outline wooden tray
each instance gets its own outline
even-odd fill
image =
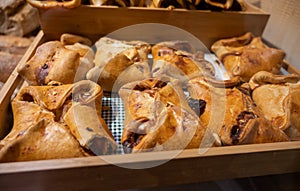
[[[115,155],[96,157],[77,158],[8,163],[4,163],[0,164],[0,180],[1,190],[89,190],[93,189],[102,190],[109,190],[152,187],[226,179],[296,172],[300,172],[300,141],[290,142],[259,144],[210,148],[205,153],[201,154],[198,149],[185,150],[179,153],[175,151],[135,154]],[[50,10],[45,12],[41,12],[42,30],[38,35],[22,59],[19,64],[26,62],[34,53],[38,45],[48,40],[56,38],[63,32],[75,33],[87,36],[94,40],[103,35],[97,33],[97,30],[91,32],[93,24],[97,20],[88,20],[99,15],[101,11],[102,16],[108,13],[106,8],[98,8],[87,6],[72,10],[59,10],[55,13]],[[15,70],[10,77],[0,92],[0,131],[5,133],[1,127],[3,126],[7,107],[10,101],[12,95],[16,88],[24,84],[22,79]],[[137,170],[119,167],[108,162],[113,160],[115,164],[137,167],[151,163],[167,160],[169,155],[177,155],[176,157],[163,164],[156,167]],[[160,15],[184,14],[188,17],[195,18],[194,13],[181,10],[177,12],[165,12],[165,10],[159,10],[157,14],[155,10],[149,10],[151,13]],[[138,10],[126,9],[114,10],[115,8],[110,8],[115,11],[120,17],[125,11],[133,15],[143,14]],[[300,72],[290,64],[285,64],[285,68],[288,72],[300,74]],[[248,17],[242,13],[224,13],[223,16],[228,16],[233,18],[235,14],[241,14],[243,18]],[[244,30],[249,29],[247,27],[231,33],[230,36],[235,36]],[[199,28],[188,27],[189,31],[194,30],[195,35],[202,30]],[[215,38],[221,38],[223,34],[215,32],[216,36],[210,39],[209,42]],[[107,33],[117,28],[117,24],[103,32]],[[87,15],[78,13],[83,10],[90,11]],[[70,22],[70,16],[74,16],[73,23]],[[221,13],[210,13],[215,16],[223,14]],[[57,20],[59,15],[63,16],[61,20]],[[209,13],[203,12],[200,13],[205,15]],[[92,21],[89,23],[85,23],[86,20]],[[180,26],[184,26],[183,20]],[[248,21],[244,21],[246,26]],[[254,17],[258,16],[255,12]],[[102,22],[100,18],[98,22]],[[106,16],[107,20],[109,15]]]

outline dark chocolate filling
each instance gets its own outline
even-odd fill
[[[123,148],[125,153],[131,153],[133,148],[140,143],[143,138],[146,135],[144,134],[140,134],[132,132],[129,136],[127,140],[123,142]]]
[[[237,122],[237,124],[232,126],[230,136],[232,140],[232,144],[237,144],[239,143],[240,135],[244,129],[246,125],[250,119],[253,119],[257,117],[253,112],[247,111],[242,111],[238,116],[236,120]]]

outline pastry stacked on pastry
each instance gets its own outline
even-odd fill
[[[223,63],[230,77],[239,76],[245,82],[249,81],[252,76],[256,73],[260,71],[266,71],[270,72],[274,74],[278,74],[282,65],[285,54],[282,50],[271,48],[262,42],[261,37],[254,37],[251,33],[247,33],[241,36],[228,39],[224,39],[217,41],[212,45],[211,49]]]
[[[89,46],[91,46],[91,42],[90,40],[80,36],[68,34],[63,34],[60,41],[51,41],[44,43],[38,47],[35,53],[31,59],[19,67],[18,70],[19,74],[31,85],[46,85],[51,82],[56,81],[65,84],[69,84],[81,80],[85,78],[86,72],[94,66],[93,62],[94,52]]]
[[[282,75],[276,75],[266,72],[262,71],[254,75],[251,79],[249,83],[252,90],[252,97],[258,108],[260,108],[262,112],[267,119],[271,121],[273,127],[278,128],[282,130],[288,135],[291,140],[300,140],[300,76],[292,74],[284,76]]]
[[[212,64],[204,59],[204,54],[201,52],[193,53],[195,52],[191,46],[188,42],[178,41],[168,41],[166,42],[162,42],[157,44],[152,47],[152,54],[153,58],[152,73],[153,77],[162,78],[166,76],[174,78],[184,82],[195,77],[202,76],[206,76],[215,77],[215,70]]]
[[[138,80],[142,80],[151,77],[148,61],[148,55],[150,52],[151,47],[148,43],[140,41],[131,41],[129,42],[112,39],[107,37],[103,37],[98,40],[95,44],[97,49],[94,61],[96,66],[90,70],[87,74],[87,79],[92,80],[96,82],[101,85],[104,91],[118,91],[121,86],[127,83]]]
[[[59,158],[76,157],[94,155],[109,154],[113,153],[117,146],[103,119],[100,116],[101,109],[102,90],[100,86],[93,82],[84,80],[76,83],[63,85],[55,84],[44,86],[27,86],[21,89],[14,100],[12,102],[12,106],[14,118],[14,125],[10,133],[4,139],[0,141],[0,162],[14,161],[37,160]]]
[[[207,142],[207,146],[213,145],[215,140],[211,139],[212,135],[200,121],[198,117],[191,109],[188,105],[185,99],[185,96],[178,82],[163,81],[153,78],[137,82],[133,82],[125,85],[120,89],[120,95],[124,104],[125,115],[124,128],[121,142],[126,152],[141,152],[150,151],[177,150],[187,148],[198,148],[203,146],[204,138],[213,142]]]
[[[242,88],[238,88],[237,84],[232,83],[231,80],[225,81],[208,80],[200,77],[190,80],[187,86],[190,93],[191,98],[207,103],[206,104],[205,108],[200,117],[200,121],[214,132],[218,134],[223,145],[233,145],[242,144],[259,143],[274,142],[287,141],[288,139],[285,133],[279,128],[272,126],[271,122],[267,120],[259,108],[258,109],[252,100],[247,90]],[[234,81],[238,83],[238,80]]]

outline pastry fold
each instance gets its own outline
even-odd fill
[[[89,40],[83,37],[79,37],[75,35],[67,34],[62,36],[61,41],[51,41],[41,44],[37,49],[33,57],[18,68],[19,74],[31,85],[46,85],[53,81],[59,82],[65,84],[69,84],[81,80],[85,78],[86,72],[94,66],[93,61],[94,53],[90,47],[80,42],[87,43]],[[71,38],[73,35],[73,39]],[[75,44],[71,44],[71,42]]]
[[[169,41],[163,42],[157,44],[152,47],[152,54],[153,58],[152,73],[153,77],[157,78],[161,78],[165,76],[172,77],[181,81],[186,81],[195,77],[202,76],[211,76],[211,77],[215,76],[215,70],[212,64],[204,59],[204,55],[199,52],[195,53],[191,46],[188,42],[180,41]]]
[[[219,135],[220,138],[223,145],[229,145],[244,144],[259,143],[272,142],[287,141],[288,139],[284,132],[277,128],[272,126],[270,121],[266,119],[259,109],[255,105],[247,91],[242,89],[243,88],[237,89],[238,86],[226,87],[226,84],[232,84],[227,81],[224,82],[220,81],[218,87],[215,87],[216,82],[212,83],[206,79],[201,77],[190,80],[187,86],[191,97],[193,99],[199,100],[206,103],[205,108],[200,116],[200,119],[203,124]],[[224,87],[219,86],[223,83],[224,83]]]
[[[87,80],[83,80],[73,84],[60,85],[56,84],[45,86],[27,86],[21,89],[14,100],[12,102],[12,106],[14,118],[14,125],[11,131],[4,139],[0,141],[0,145],[5,145],[9,144],[17,139],[31,128],[37,128],[36,126],[39,121],[46,120],[50,121],[49,123],[55,122],[69,130],[68,133],[75,138],[83,148],[93,152],[95,154],[109,154],[115,151],[117,146],[113,138],[104,121],[100,116],[101,110],[102,88],[95,83]]]
[[[95,67],[90,70],[87,74],[87,79],[97,82],[102,87],[104,91],[112,91],[117,92],[121,86],[127,83],[138,80],[142,80],[151,76],[149,67],[148,62],[148,55],[150,52],[150,48],[151,46],[147,43],[140,41],[131,41],[129,42],[112,39],[107,37],[103,37],[95,43],[97,49],[94,61]]]
[[[249,83],[253,90],[252,97],[257,106],[263,113],[266,118],[272,122],[272,126],[280,129],[285,131],[286,134],[293,140],[300,140],[300,80],[300,76],[294,74],[286,75],[276,75],[266,72],[259,72],[252,77]]]
[[[90,154],[83,149],[79,144],[77,140],[72,135],[67,127],[63,125],[48,119],[44,118],[27,127],[27,128],[22,131],[19,131],[16,137],[1,147],[0,152],[0,162],[10,162],[25,161],[40,160],[51,159],[66,158],[77,157],[90,156]]]
[[[239,76],[245,81],[249,81],[252,76],[256,73],[260,71],[266,71],[270,72],[274,74],[278,74],[283,63],[283,60],[285,56],[285,52],[281,50],[269,47],[261,41],[261,37],[254,37],[252,33],[247,33],[241,36],[227,39],[222,39],[216,42],[212,45],[211,49],[223,63],[230,77]]]
[[[212,135],[202,124],[197,116],[189,106],[181,89],[178,81],[170,82],[171,81],[165,82],[157,79],[153,78],[138,82],[134,82],[124,85],[119,92],[124,104],[125,115],[124,128],[121,142],[126,152],[138,152],[168,150],[177,150],[187,148],[198,148],[204,145],[204,138],[211,141]],[[209,142],[204,146],[210,146],[214,144],[214,142]]]

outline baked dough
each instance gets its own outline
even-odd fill
[[[71,41],[70,39],[72,35],[68,34],[67,38],[62,36],[61,41],[51,41],[44,43],[38,47],[35,53],[32,58],[25,63],[21,65],[18,69],[19,74],[31,85],[46,85],[53,81],[59,82],[64,84],[68,84],[84,79],[87,71],[94,66],[93,61],[94,54],[92,50],[89,46],[79,43],[81,42],[85,42],[83,37],[79,38],[75,35]],[[71,44],[70,41],[73,42],[76,44]]]
[[[202,124],[197,116],[188,105],[183,92],[178,82],[164,82],[154,78],[155,79],[149,79],[138,82],[134,82],[124,85],[119,92],[124,104],[125,115],[124,128],[121,142],[124,148],[125,152],[141,152],[150,151],[173,150],[178,150],[186,148],[198,148],[203,145],[212,146],[214,142],[212,135]],[[208,140],[206,143],[204,140]]]
[[[148,62],[148,55],[150,52],[150,44],[140,41],[131,41],[129,42],[112,39],[107,37],[103,37],[98,40],[95,44],[97,49],[94,62],[96,66],[90,70],[87,74],[87,79],[97,82],[102,87],[104,91],[112,91],[117,92],[121,86],[127,83],[138,80],[142,80],[151,76],[149,67]]]
[[[241,36],[228,39],[222,39],[216,42],[212,45],[211,49],[223,63],[230,77],[239,76],[245,81],[249,81],[252,76],[256,73],[260,71],[266,71],[270,72],[274,74],[278,74],[282,65],[285,54],[282,50],[271,48],[262,42],[261,37],[254,37],[252,33],[247,33]]]
[[[272,122],[272,126],[280,129],[285,131],[286,134],[293,140],[300,140],[300,76],[294,74],[286,75],[276,75],[266,72],[259,72],[253,76],[249,82],[253,90],[252,97],[258,108],[260,108],[266,118]]]
[[[11,131],[4,139],[0,141],[0,145],[8,145],[16,140],[21,135],[25,132],[29,131],[30,128],[38,128],[37,123],[43,120],[48,120],[52,125],[52,122],[59,123],[54,126],[64,126],[69,130],[70,136],[73,136],[79,143],[82,147],[98,155],[103,154],[112,154],[116,149],[116,144],[104,121],[100,116],[101,109],[102,90],[100,86],[93,82],[86,80],[71,84],[64,85],[54,84],[46,86],[27,86],[21,89],[14,100],[12,102],[12,106],[14,118],[14,125]],[[55,157],[59,155],[53,154]]]
[[[259,109],[255,105],[248,93],[235,87],[226,87],[225,84],[231,84],[227,82],[224,83],[224,87],[219,88],[208,82],[207,79],[200,77],[190,80],[187,86],[190,93],[191,98],[205,102],[205,108],[200,117],[200,119],[204,125],[209,127],[213,132],[218,134],[221,139],[223,145],[231,145],[244,144],[259,143],[272,142],[287,141],[288,137],[278,128],[272,126],[270,121],[266,119]],[[221,80],[219,84],[222,84]]]
[[[212,64],[204,59],[204,55],[199,52],[195,53],[191,46],[188,42],[178,41],[169,41],[163,42],[157,44],[152,47],[152,54],[153,58],[152,73],[153,77],[157,78],[161,78],[165,76],[172,77],[181,81],[186,81],[195,77],[202,76],[215,76],[215,70]]]

